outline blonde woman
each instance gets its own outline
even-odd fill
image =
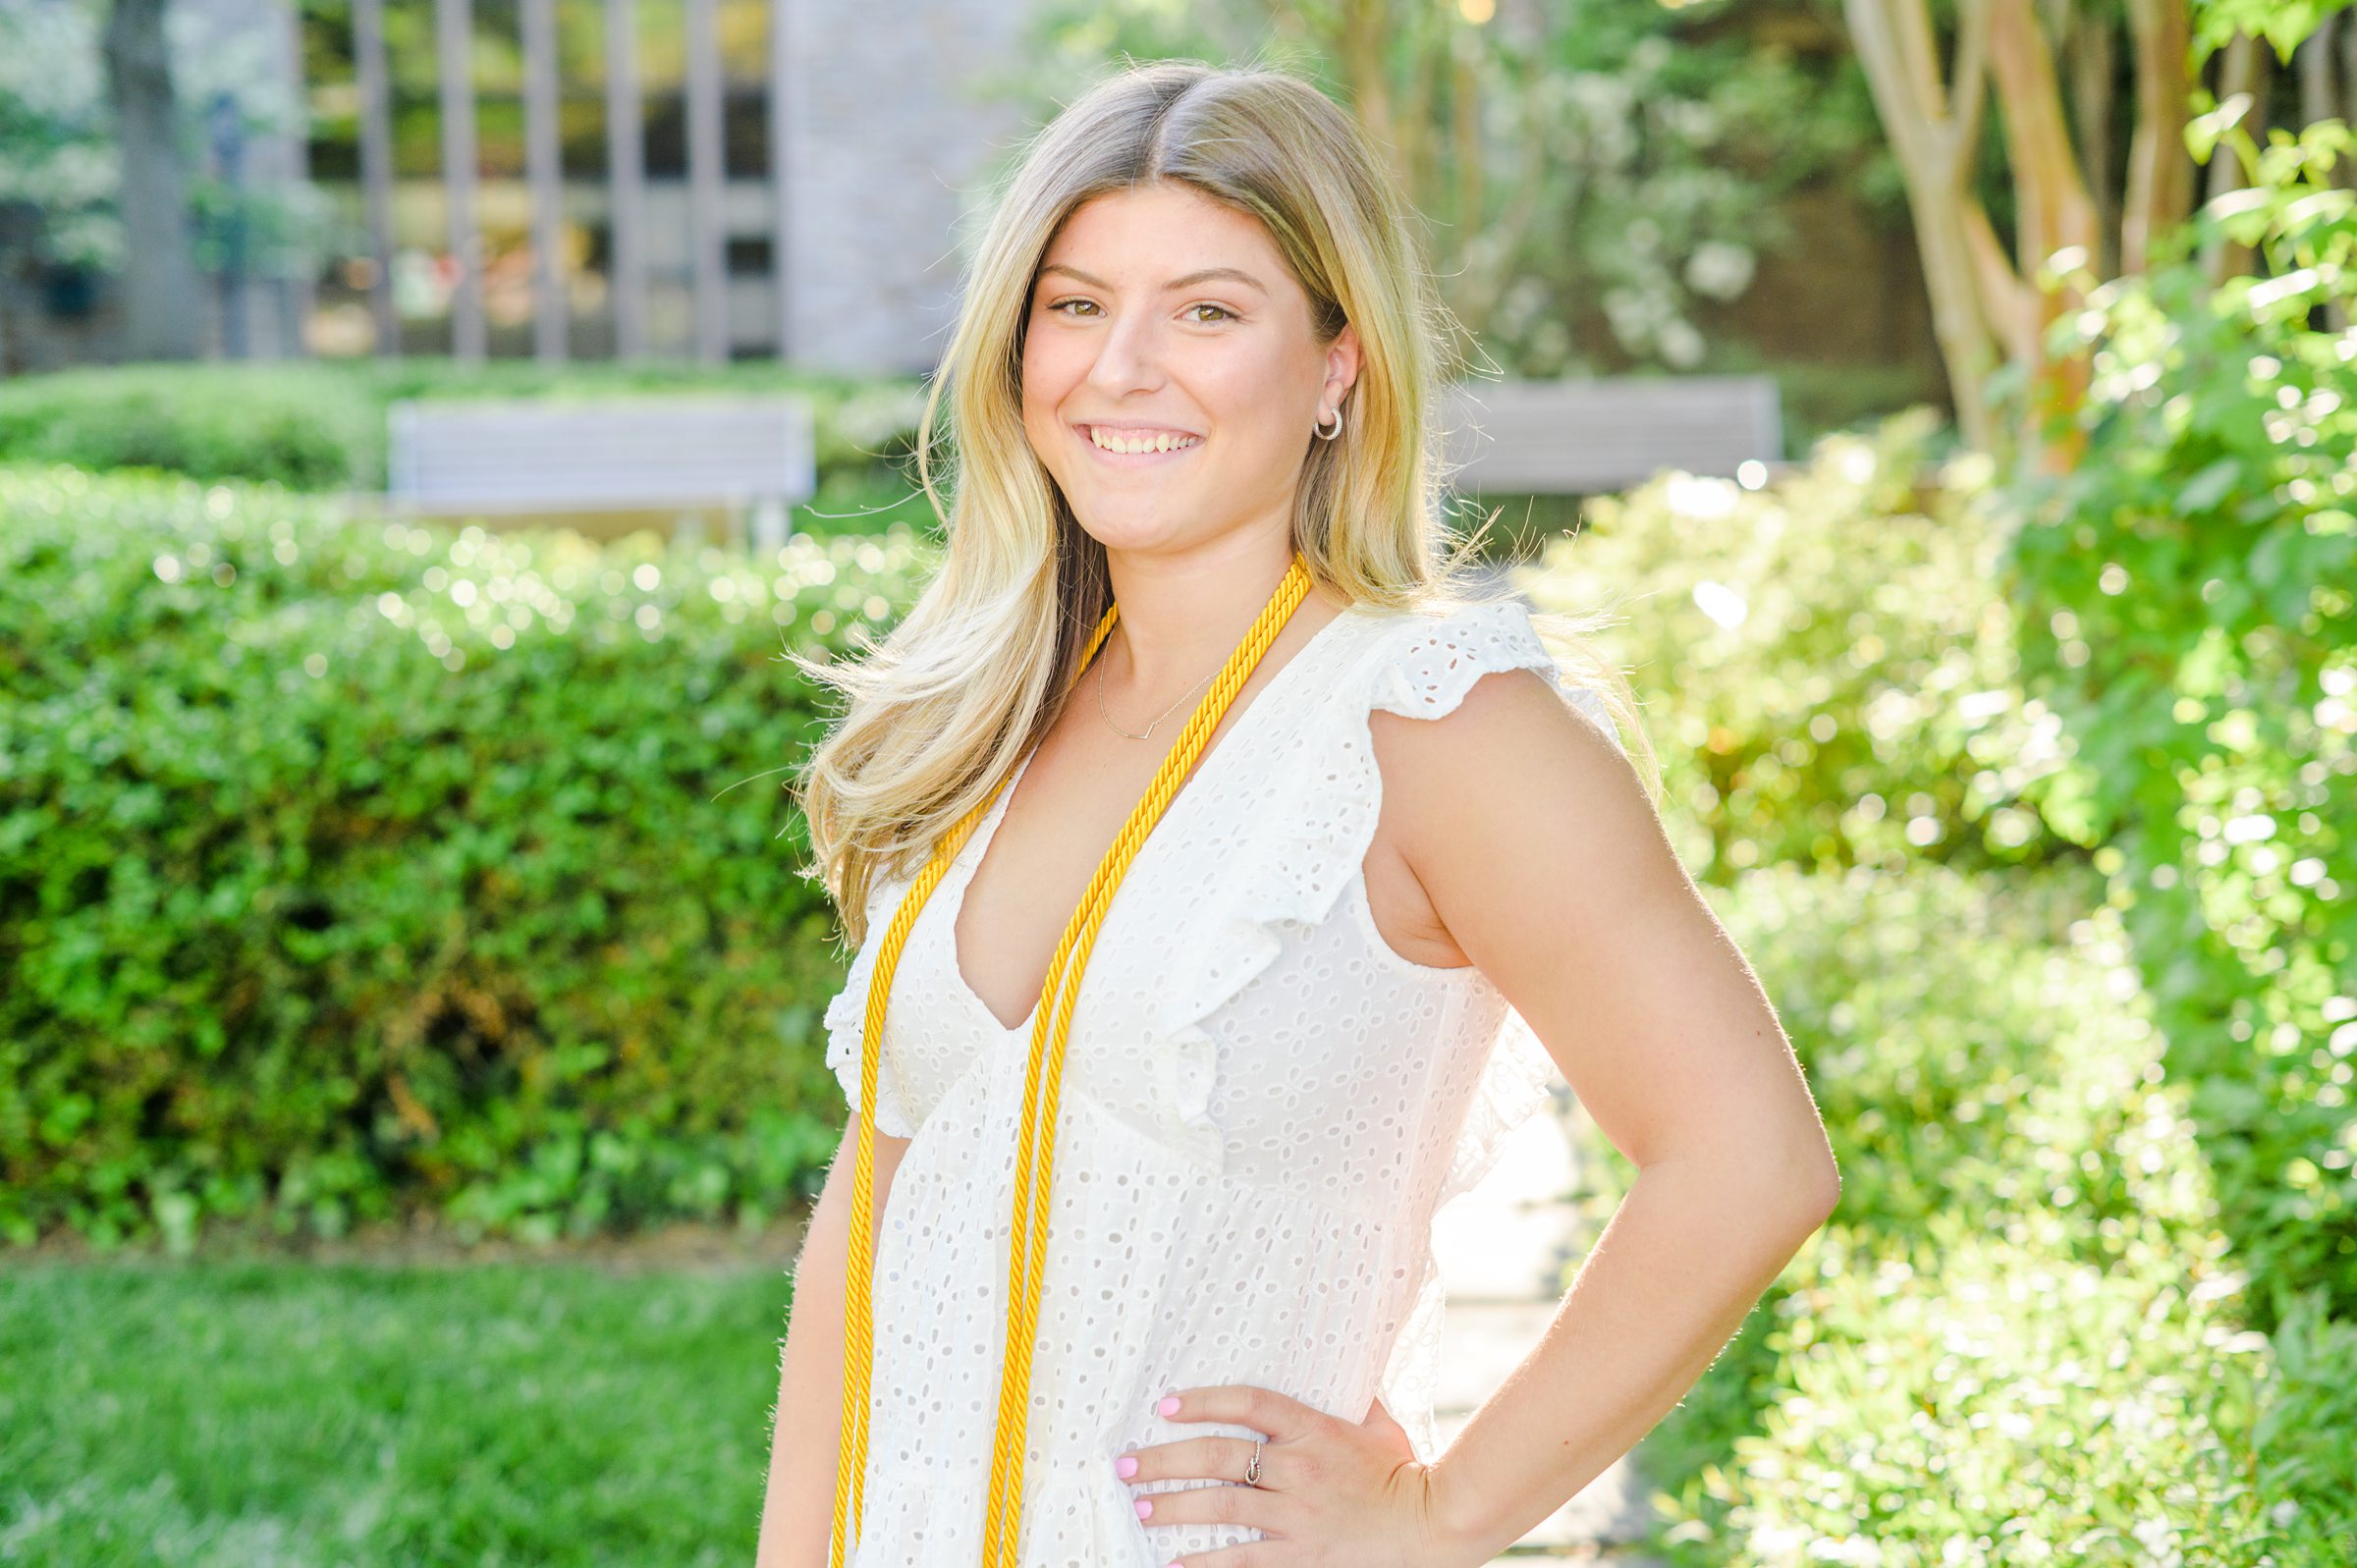
[[[1441,373],[1441,312],[1384,163],[1346,114],[1293,75],[1162,62],[1104,80],[1035,137],[978,250],[926,423],[949,402],[957,461],[941,570],[885,641],[857,661],[805,667],[850,699],[801,784],[819,864],[858,952],[825,1021],[851,1120],[797,1262],[759,1547],[761,1568],[1465,1568],[1490,1561],[1631,1447],[1694,1381],[1835,1202],[1838,1180],[1813,1105],[1769,1001],[1675,860],[1653,809],[1658,785],[1626,684],[1574,635],[1567,676],[1520,603],[1466,593],[1444,547],[1427,421]],[[1559,1069],[1641,1175],[1539,1344],[1444,1453],[1433,1438],[1434,1210],[1479,1178]]]

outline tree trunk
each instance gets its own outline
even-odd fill
[[[2029,392],[2017,445],[2025,469],[2068,471],[2085,440],[2074,425],[2050,450],[2043,431],[2079,408],[2089,384],[2090,365],[2084,352],[2054,359],[2046,351],[2047,333],[2055,321],[2083,307],[2083,296],[2067,276],[2051,292],[2041,284],[2041,274],[2057,252],[2076,252],[2078,268],[2093,269],[2101,252],[2096,211],[2068,134],[2052,53],[2028,0],[1994,0],[1990,16],[1990,62],[2004,109],[2004,127],[2017,195],[2017,272],[2032,291],[2027,328],[2009,348],[2012,359],[2027,369]]]
[[[1975,225],[1987,226],[1972,193],[1972,173],[1982,115],[1987,28],[1985,5],[1965,4],[1959,25],[1952,94],[1944,82],[1924,0],[1845,0],[1851,34],[1881,118],[1905,176],[1910,212],[1960,433],[1968,446],[1993,453],[1996,434],[1986,404],[1986,387],[1998,356],[1991,333],[2000,327],[2004,305],[1975,244]]]
[[[2337,116],[2339,96],[2336,81],[2334,39],[2340,17],[2327,16],[2319,19],[2314,32],[2300,44],[2295,54],[2298,70],[2301,123],[2307,125]]]
[[[2339,28],[2338,37],[2340,64],[2340,104],[2335,113],[2346,123],[2357,127],[2357,25]],[[2357,188],[2357,159],[2342,159],[2338,167],[2343,176],[2341,185]]]
[[[2185,154],[2184,135],[2192,83],[2188,63],[2192,27],[2184,0],[2130,0],[2129,15],[2135,54],[2136,124],[2130,146],[2120,243],[2120,272],[2125,276],[2145,273],[2154,238],[2180,224],[2192,211],[2193,166]]]
[[[2236,123],[2261,149],[2267,145],[2267,105],[2273,54],[2254,33],[2237,32],[2220,53],[2216,96],[2221,108],[2237,95],[2247,95],[2250,100]],[[2203,245],[2202,259],[2212,287],[2252,271],[2257,257],[2251,247],[2215,234]],[[2246,186],[2245,173],[2239,156],[2222,136],[2214,147],[2207,170],[2206,200],[2214,201]]]
[[[120,204],[126,243],[123,275],[126,353],[134,359],[192,359],[197,354],[197,280],[193,260],[188,182],[178,147],[176,106],[165,34],[166,0],[114,0],[104,36],[103,55],[121,166]]]
[[[2335,15],[2324,17],[2299,49],[2301,121],[2304,127],[2330,118],[2340,118],[2343,98],[2341,34],[2346,18]],[[2328,298],[2324,307],[2329,329],[2334,333],[2346,332],[2350,318],[2347,306],[2340,297]],[[2351,160],[2344,156],[2335,167],[2333,183],[2345,189],[2351,186]]]
[[[2119,275],[2118,239],[2122,228],[2121,184],[2114,176],[2119,163],[2112,131],[2116,95],[2117,34],[2110,16],[2079,9],[2068,13],[2068,30],[2058,35],[2069,63],[2069,96],[2082,162],[2097,206],[2096,227],[2103,253],[2092,262],[2099,277]]]

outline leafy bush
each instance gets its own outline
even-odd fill
[[[1733,1462],[1746,1484],[1729,1522],[1742,1544],[1735,1559],[1768,1568],[1834,1562],[1934,1568],[1955,1563],[2183,1565],[2241,1568],[2264,1562],[2261,1497],[2247,1483],[2247,1444],[2267,1369],[2265,1337],[2226,1323],[2220,1304],[2237,1285],[2212,1253],[2187,1255],[2175,1230],[2135,1220],[2119,1227],[2120,1264],[2108,1268],[2068,1261],[2070,1220],[2035,1206],[1991,1217],[1963,1207],[1935,1217],[1903,1247],[1851,1248],[1838,1230],[1819,1238],[1820,1276],[1780,1303],[1787,1323],[1774,1337],[1790,1383],[1759,1433],[1736,1439]]]
[[[1962,1205],[1986,1213],[2044,1207],[2075,1216],[2078,1257],[2109,1262],[2111,1228],[2138,1216],[2197,1226],[2216,1217],[2185,1124],[2154,1097],[2163,1080],[2160,1043],[2114,914],[2089,902],[2090,875],[1986,876],[1927,865],[1897,876],[1868,871],[1814,877],[1783,868],[1747,877],[1720,900],[1747,957],[1764,976],[1803,1062],[1843,1176],[1842,1217],[1849,1226],[1898,1242]]]
[[[841,1108],[818,1060],[819,1012],[837,978],[824,894],[795,874],[808,850],[798,818],[755,784],[795,764],[826,722],[778,653],[781,640],[841,650],[853,626],[888,619],[921,569],[910,538],[794,540],[772,563],[631,538],[600,552],[570,534],[515,535],[338,521],[299,497],[57,470],[0,470],[0,701],[9,729],[0,801],[0,1232],[21,1241],[61,1223],[105,1241],[158,1228],[182,1242],[209,1217],[249,1215],[324,1233],[429,1205],[466,1228],[538,1234],[685,1214],[756,1216],[796,1195],[832,1147]]]
[[[2330,304],[2357,304],[2357,194],[2339,187],[2332,163],[2352,150],[2348,129],[2327,121],[2249,157],[2250,188],[2205,210],[2166,265],[2090,290],[2087,307],[2056,324],[2059,349],[2091,352],[2094,377],[2077,423],[2049,431],[2053,442],[2084,444],[2067,476],[2018,485],[2010,564],[2021,579],[2026,676],[2067,721],[2073,762],[2039,786],[2044,814],[2081,843],[2102,845],[2170,1044],[2172,1073],[2199,1082],[2194,1107],[2243,1259],[2268,1286],[2253,1296],[2262,1325],[2305,1283],[2328,1283],[2340,1317],[2357,1313],[2357,337],[2309,325]],[[2272,275],[2234,278],[2217,290],[2183,247],[2203,238],[2257,245]]]
[[[2088,875],[1973,874],[1924,865],[1899,876],[1764,870],[1714,895],[1722,917],[1762,977],[1801,1055],[1843,1172],[1843,1202],[1697,1388],[1645,1444],[1666,1519],[1661,1544],[1681,1562],[1943,1564],[1959,1561],[2259,1564],[2333,1561],[2307,1550],[2356,1527],[2344,1501],[2357,1442],[2316,1430],[2357,1387],[2357,1343],[2326,1325],[2278,1349],[2238,1322],[2248,1275],[2231,1260],[2183,1085],[2170,1082],[2117,911],[2087,905]]]
[[[2259,1419],[2256,1488],[2268,1502],[2268,1519],[2284,1550],[2283,1562],[2341,1564],[2357,1559],[2357,1324],[2331,1317],[2330,1292],[2320,1284],[2289,1292],[2271,1338],[2273,1357],[2269,1399]]]
[[[1867,433],[1826,438],[1807,463],[1764,490],[1672,471],[1622,497],[1591,501],[1582,532],[1550,546],[1525,583],[1542,609],[1585,608],[1610,584],[1613,601],[1629,601],[1625,621],[1600,638],[1648,699],[1684,863],[1697,878],[1719,882],[1756,865],[1790,864],[1829,870],[1936,861],[1967,865],[2035,863],[2078,851],[2049,831],[2024,795],[2056,762],[2055,718],[2018,689],[2011,614],[1992,575],[2003,540],[1983,518],[1989,465],[1978,457],[1938,458],[1934,412],[1916,408]]]

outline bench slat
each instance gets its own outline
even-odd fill
[[[393,499],[413,509],[479,506],[517,512],[540,504],[552,510],[596,511],[760,500],[802,502],[815,491],[814,442],[809,405],[798,399],[665,399],[577,405],[515,402],[411,401],[395,405],[390,415],[389,490]]]
[[[1439,413],[1449,482],[1455,490],[1538,494],[1590,493],[1626,488],[1673,466],[1699,475],[1732,476],[1743,461],[1782,462],[1781,407],[1774,379],[1756,376],[1614,377],[1572,381],[1462,382],[1449,389]]]

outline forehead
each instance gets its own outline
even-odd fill
[[[1274,290],[1280,287],[1286,268],[1271,237],[1259,219],[1213,200],[1182,185],[1160,185],[1103,193],[1081,204],[1062,224],[1041,258],[1041,268],[1060,263],[1077,267],[1113,284],[1153,287],[1170,278],[1208,267],[1233,266],[1247,272]]]

